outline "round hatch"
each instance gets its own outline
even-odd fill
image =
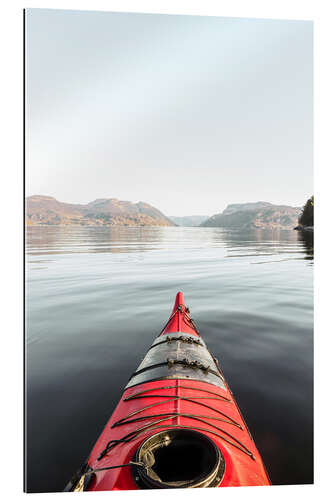
[[[224,459],[218,448],[210,438],[200,432],[184,429],[169,429],[155,434],[146,439],[140,446],[135,455],[134,462],[143,462],[144,466],[133,465],[133,471],[134,479],[140,488],[188,488],[211,487],[217,486],[221,481],[223,476],[225,465]]]

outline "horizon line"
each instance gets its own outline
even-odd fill
[[[116,200],[118,201],[132,203],[132,204],[145,203],[160,211],[164,215],[167,217],[183,217],[204,216],[209,218],[215,215],[222,213],[228,206],[233,205],[238,205],[256,203],[268,203],[272,205],[279,206],[289,206],[295,208],[302,208],[306,202],[308,198],[301,205],[295,204],[291,205],[280,203],[275,203],[268,201],[264,201],[262,200],[228,203],[225,208],[221,208],[219,212],[215,212],[209,215],[206,213],[195,213],[185,214],[179,215],[167,214],[154,205],[148,202],[140,200],[138,201],[134,201],[122,199],[115,197],[106,197],[94,198],[94,199],[84,203],[82,202],[73,202],[61,201],[53,195],[41,194],[25,195],[25,199],[33,197],[39,197],[52,198],[58,202],[73,205],[87,205],[92,202],[99,200]]]

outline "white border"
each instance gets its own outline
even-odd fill
[[[315,264],[315,486],[305,486],[262,488],[232,488],[223,490],[223,496],[229,498],[276,498],[286,494],[302,495],[303,499],[312,498],[316,495],[326,498],[331,490],[332,433],[330,433],[332,400],[329,368],[332,363],[332,331],[330,310],[332,301],[329,288],[332,280],[332,231],[329,226],[332,215],[332,135],[333,99],[332,57],[333,43],[332,9],[330,0],[233,0],[228,2],[203,0],[149,0],[103,0],[32,1],[28,4],[18,0],[1,7],[1,27],[2,69],[0,78],[2,158],[1,207],[2,225],[1,265],[2,345],[1,367],[2,397],[1,422],[1,492],[4,498],[19,498],[23,496],[22,487],[23,440],[22,421],[23,401],[22,379],[23,375],[22,364],[22,212],[23,208],[22,191],[22,9],[26,7],[33,8],[47,8],[202,15],[217,15],[229,17],[241,17],[313,20],[315,41],[315,203],[316,207]],[[175,496],[193,498],[208,494],[219,499],[220,490],[181,490]],[[153,498],[154,492],[113,492],[112,496],[120,498]],[[91,498],[105,498],[110,492],[100,493],[86,493]],[[159,495],[170,496],[170,491],[159,491]],[[63,498],[62,494],[53,494],[53,498]],[[47,494],[39,494],[38,498],[43,499]]]

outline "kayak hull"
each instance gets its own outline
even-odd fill
[[[168,322],[149,350],[139,367],[131,376],[120,401],[96,443],[86,463],[69,485],[67,490],[88,490],[92,491],[133,490],[142,488],[251,486],[270,485],[270,481],[259,453],[216,359],[209,352],[186,308],[183,295],[178,292],[174,308]],[[169,439],[170,443],[150,445],[150,441],[162,439]],[[204,470],[211,459],[211,470],[199,475],[199,463]],[[146,445],[156,452],[139,455]],[[192,468],[194,477],[183,481],[183,476],[190,475]],[[144,463],[137,458],[142,455],[145,459]],[[147,462],[147,458],[152,461],[153,466]],[[173,445],[176,450],[172,456]],[[162,464],[159,468],[158,459]],[[187,471],[182,474],[182,468]]]

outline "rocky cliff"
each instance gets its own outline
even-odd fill
[[[228,205],[224,212],[213,216],[200,225],[204,227],[223,227],[233,229],[293,229],[297,223],[301,208],[282,205],[276,205],[266,202],[257,202],[255,203],[249,203]]]
[[[50,196],[39,196],[31,196],[26,199],[26,225],[87,225],[112,226],[116,225],[131,226],[172,226],[176,225],[161,212],[152,206],[144,202],[132,203],[128,201],[122,201],[114,198],[106,199],[98,199],[87,204],[75,204],[63,203]]]

